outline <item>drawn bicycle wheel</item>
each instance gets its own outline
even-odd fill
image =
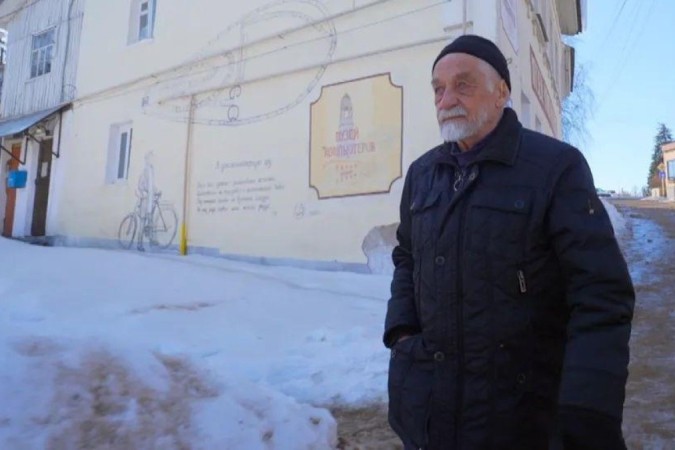
[[[177,233],[178,221],[176,213],[171,207],[162,206],[158,206],[153,210],[152,225],[149,238],[151,248],[152,247],[163,249],[168,248],[173,242]]]
[[[129,249],[132,245],[135,238],[136,233],[138,225],[137,224],[137,219],[135,214],[131,213],[124,217],[124,218],[120,224],[118,232],[118,241],[121,248],[125,249]]]

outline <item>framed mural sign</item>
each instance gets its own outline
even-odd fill
[[[390,74],[380,74],[322,87],[320,98],[310,106],[310,186],[316,190],[319,199],[388,193],[394,181],[402,176],[403,98],[403,88],[392,83]]]

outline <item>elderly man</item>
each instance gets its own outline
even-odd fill
[[[457,39],[442,50],[432,67],[432,82],[439,125],[445,143],[427,152],[409,167],[402,194],[398,243],[393,253],[395,268],[385,324],[384,342],[391,350],[389,377],[389,423],[408,449],[450,450],[455,449],[575,449],[612,450],[625,448],[621,427],[629,351],[628,346],[635,295],[627,268],[605,209],[597,197],[589,167],[578,150],[559,141],[522,127],[514,111],[506,106],[510,96],[510,77],[505,57],[490,40],[468,34]]]

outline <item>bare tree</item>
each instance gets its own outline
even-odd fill
[[[588,123],[592,117],[595,111],[595,96],[589,82],[589,71],[588,66],[582,64],[575,66],[574,83],[573,90],[564,100],[562,104],[562,128],[564,141],[581,148],[587,143],[590,138],[588,128]]]

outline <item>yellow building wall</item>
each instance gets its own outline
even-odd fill
[[[137,95],[129,94],[100,102],[80,105],[73,109],[71,133],[64,133],[62,145],[63,153],[60,170],[68,174],[62,182],[57,221],[60,234],[88,238],[116,239],[119,224],[124,216],[132,211],[135,204],[138,179],[143,171],[145,153],[152,151],[155,156],[156,185],[162,192],[162,199],[172,203],[179,209],[182,200],[182,189],[184,150],[186,138],[186,124],[169,122],[142,114],[138,109],[140,100]],[[133,123],[133,133],[128,180],[112,183],[106,182],[106,169],[108,162],[108,149],[111,124]],[[147,130],[158,130],[154,134]]]
[[[129,45],[125,25],[129,20],[128,2],[88,2],[84,21],[78,83],[80,96],[73,106],[70,132],[64,132],[63,148],[69,152],[60,164],[65,174],[56,217],[58,233],[70,240],[115,245],[121,220],[135,208],[137,184],[146,164],[145,156],[151,151],[156,185],[166,203],[186,226],[188,248],[228,255],[363,264],[367,259],[361,246],[367,234],[376,227],[396,223],[403,179],[393,175],[398,164],[402,177],[412,161],[440,142],[430,85],[431,64],[443,45],[462,31],[462,2],[439,2],[435,0],[352,1],[228,2],[175,0],[170,7],[159,1],[154,39]],[[352,167],[355,158],[346,158],[343,165],[329,173],[344,176],[339,185],[323,190],[310,185],[310,155],[312,124],[328,146],[332,132],[339,132],[341,112],[338,102],[349,92],[354,120],[360,130],[356,144],[376,142],[377,152]],[[132,123],[133,135],[128,180],[110,184],[106,178],[112,124]],[[495,1],[470,2],[468,32],[474,31],[498,40]],[[518,71],[529,66],[529,27],[522,35],[518,64],[511,68],[515,83],[530,84]],[[372,87],[354,80],[368,79],[383,73],[388,82]],[[313,104],[322,111],[323,126],[311,122]],[[388,173],[379,180],[368,178],[378,163]],[[400,135],[377,136],[376,128],[397,129]],[[402,100],[402,115],[391,114]],[[172,241],[176,252],[179,238]]]
[[[112,23],[123,20],[125,11],[110,4],[90,4],[82,41],[81,99],[73,107],[73,136],[65,144],[73,155],[64,170],[78,175],[64,186],[58,223],[62,234],[74,239],[115,242],[120,223],[136,204],[136,186],[144,168],[146,152],[152,151],[156,186],[187,227],[188,247],[213,250],[223,254],[358,263],[367,261],[361,243],[372,228],[397,222],[403,173],[411,161],[439,142],[430,83],[431,62],[447,38],[438,12],[461,17],[453,8],[431,1],[382,3],[358,14],[347,14],[298,31],[270,38],[274,30],[294,29],[312,18],[340,14],[340,6],[352,6],[350,2],[335,2],[335,11],[326,11],[320,2],[290,2],[266,8],[264,2],[232,3],[233,26],[212,20],[213,13],[199,12],[203,27],[181,36],[189,42],[180,44],[162,31],[160,22],[182,23],[189,9],[193,17],[199,8],[159,9],[155,41],[126,45],[126,34],[112,38],[114,30],[87,28],[104,16]],[[354,117],[364,131],[381,117],[399,127],[399,135],[389,140],[398,144],[382,150],[379,159],[369,161],[371,174],[378,175],[371,165],[381,162],[399,167],[399,174],[391,178],[383,190],[357,186],[346,196],[319,198],[319,191],[310,185],[310,110],[321,97],[322,87],[337,84],[363,90],[355,80],[384,73],[403,110],[392,116],[388,110],[392,91],[381,88],[354,94]],[[128,181],[107,184],[106,173],[111,124],[132,123],[133,135]],[[185,157],[191,100],[194,105],[188,176],[187,213],[183,216]],[[97,38],[115,42],[102,61]],[[202,56],[207,59],[166,72],[164,68]],[[152,79],[142,79],[154,66],[158,75]],[[340,117],[339,105],[326,115]],[[242,26],[245,30],[244,48],[240,44]],[[380,113],[372,115],[373,100]],[[367,176],[354,183],[369,184]],[[263,10],[250,16],[257,6]]]

